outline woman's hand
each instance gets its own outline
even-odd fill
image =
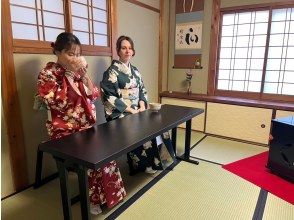
[[[76,72],[82,77],[86,74],[87,71],[86,70],[88,66],[88,65],[84,57],[80,56],[82,57],[74,57],[68,60],[67,68],[71,71]]]
[[[139,110],[134,109],[130,107],[128,107],[124,110],[127,112],[133,114],[139,113]]]
[[[131,112],[133,114],[139,113],[139,110],[132,109]]]
[[[87,74],[87,69],[85,68],[82,68],[78,69],[77,73],[79,74],[82,79],[84,77],[87,78],[85,77],[89,78]]]
[[[140,109],[139,107],[139,112],[145,111],[145,109],[146,111],[145,102],[141,100],[139,103]]]
[[[77,62],[77,58],[73,58],[75,57],[68,59],[68,62],[66,64],[66,68],[70,71],[75,73],[76,72],[77,72],[80,67],[79,67]]]
[[[145,106],[140,107],[138,110],[140,111],[138,112],[142,112],[146,110]]]

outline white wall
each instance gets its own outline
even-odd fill
[[[160,0],[138,0],[141,2],[152,7],[159,9],[160,7]]]
[[[142,75],[145,86],[148,92],[148,97],[149,101],[157,101],[158,93],[158,66],[159,44],[159,13],[123,0],[118,0],[117,16],[118,24],[118,36],[122,35],[126,35],[132,38],[134,42],[135,46],[136,54],[131,63],[138,68]],[[146,5],[149,1],[145,0],[144,2]]]
[[[1,198],[2,198],[11,194],[15,192],[12,175],[11,168],[11,163],[9,153],[8,137],[7,137],[5,121],[3,113],[2,100],[1,101]]]

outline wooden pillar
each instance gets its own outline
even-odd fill
[[[219,29],[220,23],[220,8],[221,0],[213,0],[212,10],[211,27],[210,47],[209,64],[208,75],[208,79],[207,94],[210,95],[214,95],[215,87],[215,82],[217,58],[218,44]]]
[[[160,21],[159,22],[159,52],[158,69],[158,101],[160,101],[159,95],[162,91],[163,86],[162,88],[163,70],[163,47],[164,29],[164,0],[160,0],[160,8],[159,17]]]
[[[117,28],[117,0],[110,0],[109,3],[109,17],[110,15],[109,21],[110,21],[108,25],[110,27],[111,35],[110,44],[112,52],[112,59],[117,59],[116,42],[118,37]]]
[[[13,56],[13,40],[10,16],[9,1],[7,0],[2,1],[2,6],[1,10],[2,14],[1,27],[1,44],[2,48],[1,59],[1,66],[2,70],[1,74],[2,84],[2,102],[6,126],[7,128],[8,140],[10,152],[12,171],[12,175],[16,192],[24,188],[28,185],[28,176],[26,155],[25,150],[24,137],[21,118],[19,101],[18,96],[17,89]]]

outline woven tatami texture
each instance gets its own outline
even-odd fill
[[[294,218],[294,205],[291,204],[277,197],[270,193],[268,193],[267,199],[263,216],[263,220],[293,220]],[[290,193],[294,193],[294,192],[288,192]]]
[[[245,158],[267,151],[269,149],[266,147],[258,146],[246,143],[243,143],[226,139],[222,139],[215,137],[208,136],[200,142],[196,147],[192,149],[190,154],[191,156],[214,162],[221,164],[226,164]]]
[[[117,218],[120,219],[227,219],[252,219],[260,189],[254,185],[226,171],[219,166],[203,162],[196,166],[192,164],[182,162],[177,166],[130,207]]]
[[[177,146],[179,146],[183,147],[184,150],[185,140],[185,130],[180,128],[178,128],[177,131]],[[192,129],[191,134],[191,146],[192,146],[200,140],[205,136],[205,134],[200,132],[194,131]]]

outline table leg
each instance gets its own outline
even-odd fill
[[[185,151],[183,156],[180,156],[176,158],[180,160],[181,160],[198,165],[199,163],[198,161],[192,160],[190,158],[190,153],[191,137],[191,119],[186,122],[185,142]]]
[[[190,157],[190,152],[191,136],[191,119],[187,121],[186,124],[185,140],[185,150],[184,157],[185,159],[189,159]]]
[[[172,129],[172,145],[174,150],[175,156],[177,153],[176,149],[177,135],[177,127],[176,127]]]
[[[68,172],[64,163],[64,161],[58,158],[54,158],[56,162],[58,170],[60,180],[60,184],[62,200],[63,210],[64,220],[70,220],[72,219],[71,206],[71,201],[69,196],[68,181]]]
[[[79,182],[79,186],[80,198],[81,208],[82,218],[83,220],[87,220],[90,219],[89,206],[89,194],[88,183],[87,168],[83,167],[77,169],[78,178]]]
[[[41,185],[42,168],[43,155],[43,151],[40,151],[38,148],[37,153],[37,157],[36,168],[35,179],[34,188],[36,189],[40,187]]]

